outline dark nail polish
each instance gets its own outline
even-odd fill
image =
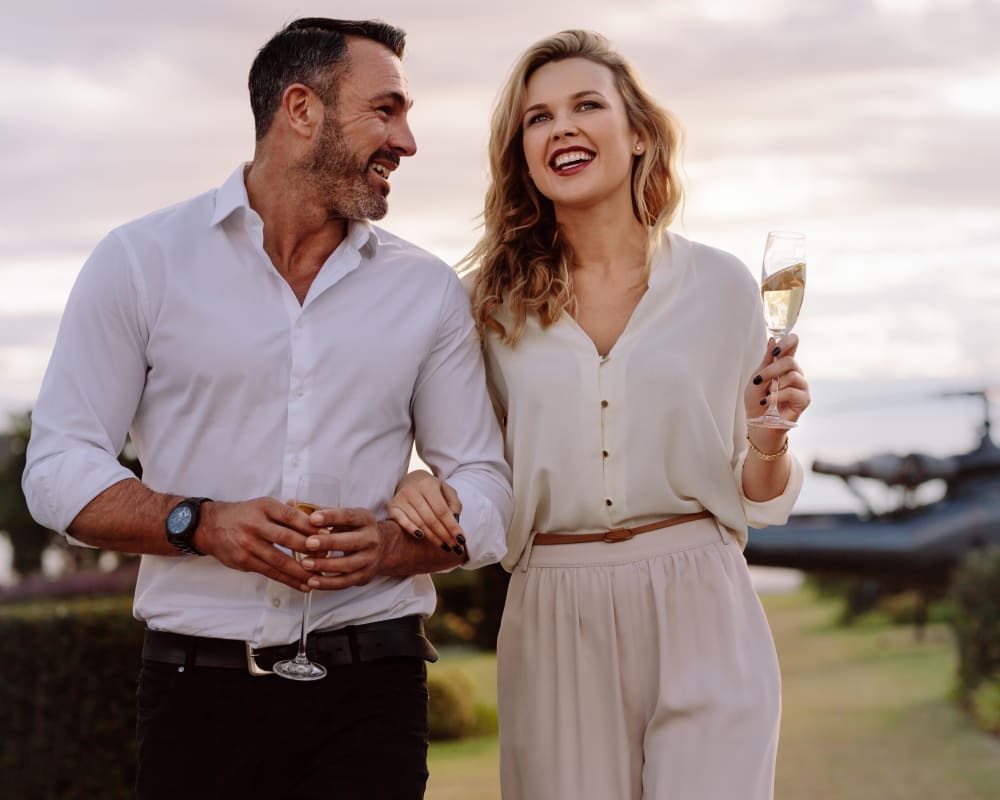
[[[451,548],[449,545],[445,544],[441,544],[441,549],[445,552],[452,552]]]
[[[455,554],[459,555],[463,555],[464,551],[462,547],[457,545],[453,548]]]
[[[456,522],[459,522],[460,520],[460,514],[458,513],[454,513],[453,516]]]
[[[779,347],[775,347],[772,351],[772,356],[777,357],[781,352],[781,348]]]
[[[460,534],[456,537],[458,542],[461,546],[466,544],[466,538],[461,534]]]
[[[419,529],[415,529],[413,533],[418,538],[422,538],[424,537],[424,533],[420,530]]]
[[[760,385],[762,382],[762,375],[758,375],[754,377],[752,381],[754,385]]]
[[[767,404],[767,400],[765,399],[760,400],[760,406],[764,406]]]

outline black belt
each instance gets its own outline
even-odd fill
[[[412,616],[325,631],[310,632],[307,641],[307,654],[310,659],[329,667],[358,663],[393,657],[414,657],[434,662],[439,656],[425,635],[422,616]],[[249,643],[237,640],[200,637],[146,629],[142,655],[143,660],[186,666],[246,669],[253,675],[271,674],[270,670],[277,661],[293,658],[298,651],[298,643],[254,649]]]

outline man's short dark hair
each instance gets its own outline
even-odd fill
[[[251,106],[254,117],[256,140],[261,140],[269,130],[285,89],[293,83],[301,83],[316,91],[326,105],[332,104],[336,98],[337,81],[348,64],[347,37],[367,38],[383,45],[401,59],[405,44],[405,32],[382,21],[317,18],[300,18],[288,24],[268,41],[259,51],[251,67],[248,80]]]

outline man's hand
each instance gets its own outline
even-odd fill
[[[455,568],[469,558],[465,553],[446,552],[425,540],[409,537],[396,522],[391,520],[377,521],[372,513],[362,508],[318,509],[308,518],[313,525],[330,530],[307,537],[304,551],[307,555],[301,565],[315,572],[307,585],[314,589],[339,589],[366,584],[377,576],[404,577]]]
[[[308,537],[298,549],[307,555],[300,565],[310,571],[309,588],[332,590],[367,584],[378,574],[385,552],[385,543],[375,516],[365,508],[329,508],[316,510],[308,519],[312,525],[321,530]],[[333,553],[343,553],[334,557]]]
[[[247,572],[255,572],[300,591],[310,591],[308,583],[313,574],[292,556],[275,547],[280,544],[290,550],[304,552],[306,539],[317,532],[306,513],[268,496],[238,503],[207,502],[202,505],[200,522],[194,538],[194,545],[200,552],[214,557],[227,567]]]

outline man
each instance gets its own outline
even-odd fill
[[[219,189],[123,226],[104,238],[85,265],[68,303],[35,412],[23,490],[38,521],[87,545],[143,554],[133,611],[148,626],[138,693],[139,797],[419,798],[426,784],[427,705],[425,660],[436,657],[421,628],[436,599],[426,572],[499,560],[510,509],[509,480],[464,292],[454,273],[440,261],[369,223],[386,213],[391,172],[417,149],[406,119],[411,102],[400,62],[405,34],[385,23],[303,19],[291,23],[260,49],[248,81],[257,135],[254,157]],[[439,545],[406,536],[385,517],[385,505],[405,472],[414,440],[419,452],[460,494],[461,523],[441,531]],[[275,661],[295,655],[305,591],[313,591],[309,655],[329,670],[326,679],[303,684],[266,674]],[[341,507],[307,514],[289,505],[300,473],[329,473],[341,481]],[[144,468],[142,484],[115,461],[129,430]],[[308,554],[301,564],[288,551]]]

